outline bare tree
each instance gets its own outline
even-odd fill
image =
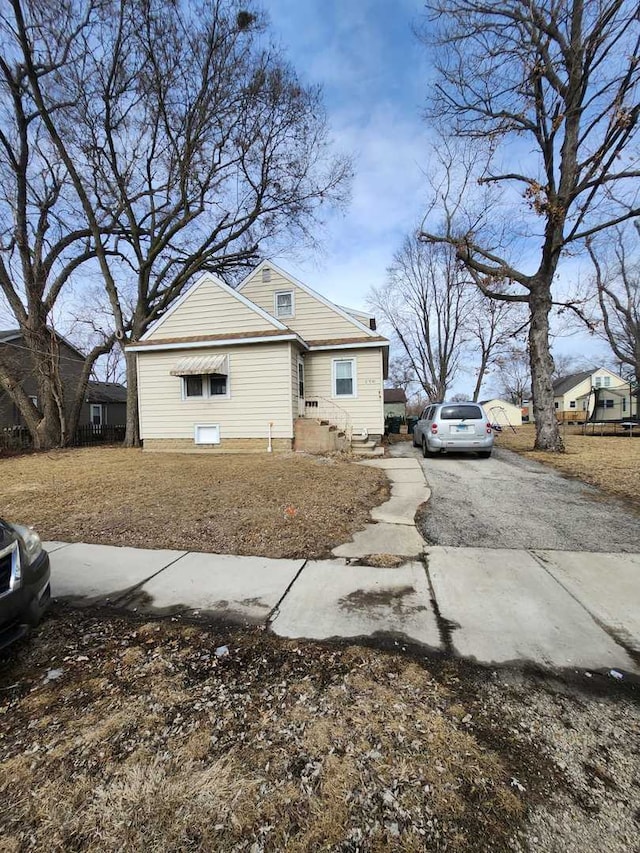
[[[431,111],[452,135],[488,149],[488,165],[480,181],[499,188],[502,206],[511,209],[512,229],[523,237],[516,252],[498,242],[486,216],[473,222],[446,214],[444,227],[425,228],[422,239],[454,246],[457,257],[487,298],[527,303],[530,315],[528,347],[530,357],[537,449],[561,451],[564,447],[554,413],[552,384],[553,364],[549,343],[549,317],[554,300],[552,286],[563,253],[577,250],[586,239],[638,215],[637,179],[640,175],[636,138],[640,108],[638,92],[640,73],[640,18],[632,0],[543,0],[491,2],[487,0],[433,0],[427,4],[431,15],[429,41],[436,46],[437,77]]]
[[[504,398],[515,405],[522,407],[524,401],[530,399],[531,389],[530,360],[526,348],[515,347],[501,354],[496,363],[497,370],[495,376],[497,383],[497,392],[499,396]]]
[[[416,375],[411,362],[405,354],[391,357],[389,367],[387,383],[388,387],[402,389],[407,393],[410,387],[417,383]]]
[[[528,325],[528,319],[524,317],[519,305],[511,302],[490,300],[482,298],[477,301],[475,308],[469,314],[465,322],[470,338],[476,343],[474,355],[479,358],[472,400],[478,401],[482,386],[488,374],[504,358],[505,354],[516,346],[520,337]]]
[[[593,242],[589,241],[588,248],[595,272],[594,281],[599,305],[602,315],[604,335],[622,368],[627,368],[635,381],[636,397],[636,412],[640,417],[640,254],[638,250],[638,234],[618,228],[609,254],[603,251],[604,264]]]
[[[18,408],[30,432],[35,447],[45,448],[64,443],[74,433],[90,370],[96,358],[110,348],[114,339],[103,338],[90,348],[79,373],[74,371],[74,383],[64,382],[59,341],[53,329],[53,315],[61,293],[73,277],[95,258],[95,248],[68,178],[67,170],[51,144],[29,90],[26,70],[17,52],[12,17],[3,9],[0,13],[0,289],[22,335],[24,350],[4,347],[4,356],[0,355],[0,387]],[[38,63],[38,76],[44,81],[64,60],[64,42],[52,37]],[[21,382],[27,364],[37,382],[37,404],[26,393]]]
[[[76,15],[67,30],[67,55],[72,59],[55,78],[41,78],[34,38],[41,37],[37,18],[25,16],[25,0],[12,0],[17,35],[33,99],[74,187],[94,241],[120,345],[135,341],[163,314],[197,272],[207,269],[223,276],[255,261],[264,246],[285,235],[312,239],[319,206],[342,200],[350,172],[348,160],[331,157],[319,90],[304,87],[273,47],[264,47],[266,39],[261,17],[248,3],[241,7],[232,0],[206,0],[196,5],[183,0],[124,0],[76,5],[70,0],[57,0]],[[128,399],[127,444],[138,442],[136,357],[126,353]],[[100,221],[109,214],[117,220],[118,239],[105,240]],[[67,98],[69,87],[75,94],[81,85],[83,97]],[[118,262],[109,257],[109,248],[117,252]],[[55,109],[63,99],[65,110]]]
[[[373,289],[370,298],[371,305],[387,323],[403,349],[409,364],[422,388],[431,400],[443,400],[458,371],[464,342],[462,324],[470,298],[453,251],[445,246],[434,246],[421,243],[414,238],[407,238],[389,268],[386,282],[382,287]]]

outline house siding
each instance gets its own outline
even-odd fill
[[[351,427],[355,431],[366,429],[371,434],[384,434],[383,387],[383,367],[382,350],[379,346],[365,349],[349,350],[331,350],[307,353],[305,357],[306,399],[319,398],[319,412],[324,401],[329,418],[333,406],[348,413]],[[333,359],[353,358],[356,363],[357,397],[353,398],[335,398],[333,392]]]
[[[262,282],[262,272],[259,268],[253,277],[249,278],[243,286],[240,293],[274,316],[274,295],[276,291],[294,290],[294,316],[278,318],[292,330],[307,340],[333,339],[342,337],[357,338],[366,338],[367,334],[354,323],[342,317],[339,313],[291,282],[272,269],[270,282]]]
[[[247,345],[219,349],[229,356],[229,399],[183,400],[181,378],[169,374],[177,361],[185,357],[203,354],[198,348],[176,351],[138,352],[139,407],[141,438],[157,446],[160,439],[182,440],[182,447],[196,447],[194,440],[195,424],[220,424],[221,449],[227,439],[261,439],[266,451],[269,428],[269,422],[273,422],[272,439],[293,439],[292,404],[292,348],[288,342],[277,344]]]
[[[507,401],[497,398],[482,403],[483,408],[487,414],[491,422],[503,426],[522,426],[522,412],[521,408]]]
[[[230,332],[273,331],[275,326],[236,298],[224,290],[213,280],[205,280],[195,287],[174,312],[147,335],[147,340],[159,340],[176,337],[226,333]]]
[[[626,385],[623,379],[607,369],[602,368],[594,371],[594,373],[563,394],[554,396],[554,403],[557,415],[560,419],[567,418],[580,420],[588,416],[588,412],[582,409],[582,398],[589,394],[591,390],[595,385],[597,377],[610,377],[611,380],[610,389],[617,388]],[[574,409],[570,405],[572,401],[576,403]]]

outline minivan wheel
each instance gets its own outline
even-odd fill
[[[477,453],[480,458],[482,458],[487,459],[491,457],[492,453],[492,451],[481,451]]]
[[[415,436],[415,432],[413,433],[412,434],[412,439],[413,447],[419,447],[420,445],[420,444],[416,442]]]
[[[431,456],[431,453],[428,448],[427,441],[425,437],[423,437],[422,442],[422,449],[423,457],[427,458]]]

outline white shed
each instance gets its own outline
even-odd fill
[[[498,398],[480,402],[488,415],[491,423],[506,427],[512,426],[517,427],[522,425],[522,411],[519,407],[505,400]]]

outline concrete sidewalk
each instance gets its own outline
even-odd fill
[[[352,564],[346,558],[323,561],[286,560],[45,542],[51,556],[53,597],[82,605],[104,604],[156,613],[187,613],[240,624],[264,624],[280,636],[321,639],[338,638],[393,638],[423,645],[428,650],[453,654],[490,664],[529,662],[552,668],[616,669],[638,673],[640,658],[640,555],[438,547],[422,546],[422,552],[394,569]]]

